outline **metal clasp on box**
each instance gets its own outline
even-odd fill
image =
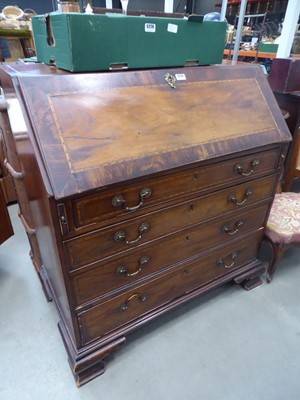
[[[128,69],[128,64],[126,63],[112,63],[111,65],[110,63],[109,70],[124,70]]]

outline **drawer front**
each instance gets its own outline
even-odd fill
[[[191,291],[255,259],[257,254],[257,248],[262,236],[262,232],[257,232],[256,234],[246,238],[244,240],[223,248],[204,257],[195,259],[187,263],[177,270],[153,280],[114,298],[108,301],[102,303],[90,309],[78,314],[78,319],[83,345],[110,332],[119,327],[126,324],[143,315],[171,301],[179,296]]]
[[[233,185],[269,173],[277,169],[280,149],[276,148],[271,150],[209,165],[203,166],[186,171],[173,174],[161,178],[151,179],[139,184],[133,184],[87,197],[73,200],[72,208],[74,215],[74,223],[77,228],[96,223],[108,219],[128,214],[129,215],[142,209],[168,201],[171,201],[178,197],[191,194],[198,191],[211,189],[216,186],[229,183]]]
[[[234,221],[243,219],[245,223],[235,235],[230,235],[222,231],[222,227],[230,221],[228,220],[218,221],[206,228],[205,226],[197,226],[190,230],[183,231],[179,234],[170,236],[165,239],[138,249],[105,262],[105,261],[99,263],[94,266],[72,274],[71,279],[77,306],[105,295],[112,295],[114,291],[125,290],[130,286],[136,285],[139,281],[147,279],[150,276],[172,266],[173,265],[193,256],[213,246],[219,245],[228,242],[234,238],[242,237],[243,233],[259,229],[267,210],[267,206],[253,210],[248,216],[240,215],[233,217]],[[259,217],[255,223],[255,216]]]
[[[168,231],[170,218],[165,219],[163,214],[158,213],[158,218],[155,214],[155,222],[148,216],[143,217],[141,221],[131,221],[124,226],[121,225],[111,229],[100,230],[94,233],[83,235],[78,238],[67,241],[64,243],[67,260],[70,270],[74,270],[89,264],[97,262],[107,257],[123,253],[125,258],[127,252],[138,247],[143,247],[154,236],[160,236],[155,234],[151,236],[151,232],[161,232],[164,226],[167,228],[165,234]],[[207,247],[226,239],[226,236],[230,238],[235,234],[239,234],[259,228],[263,225],[268,207],[268,204],[256,209],[246,209],[231,213],[224,217],[194,226],[187,230],[186,241],[192,244],[194,242],[201,242],[198,247],[203,249],[202,243]],[[174,224],[178,221],[183,221],[185,214],[173,213],[170,224]],[[144,232],[140,231],[143,224],[148,226],[148,230]],[[221,231],[226,224],[228,233]],[[192,213],[191,208],[185,206],[188,213]],[[131,241],[123,240],[124,236]],[[140,240],[136,241],[140,236]]]

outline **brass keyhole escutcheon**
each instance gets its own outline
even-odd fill
[[[175,76],[171,75],[170,73],[166,73],[165,75],[165,79],[167,83],[168,83],[171,88],[176,88],[176,80]]]

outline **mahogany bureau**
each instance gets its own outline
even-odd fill
[[[266,79],[258,66],[248,64],[87,74],[61,74],[46,66],[35,66],[36,72],[17,71],[11,74],[1,69],[0,78],[8,102],[13,97],[18,99],[26,125],[22,145],[16,142],[9,122],[14,116],[7,115],[6,104],[2,98],[1,121],[7,152],[7,166],[13,174],[25,226],[30,229],[40,256],[40,264],[37,269],[48,298],[54,300],[60,316],[59,326],[68,354],[69,361],[78,385],[82,385],[103,372],[105,356],[124,343],[129,333],[191,299],[232,279],[249,290],[261,283],[260,276],[265,270],[257,257],[264,229],[290,138],[290,134]]]

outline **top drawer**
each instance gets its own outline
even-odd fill
[[[73,200],[72,208],[74,213],[74,223],[77,228],[97,223],[104,220],[136,212],[140,209],[144,209],[155,204],[171,201],[178,197],[190,194],[202,190],[208,190],[219,185],[234,184],[254,178],[274,171],[277,167],[280,148],[276,148],[264,152],[248,155],[217,163],[203,166],[188,170],[134,184],[121,187],[93,195]]]

